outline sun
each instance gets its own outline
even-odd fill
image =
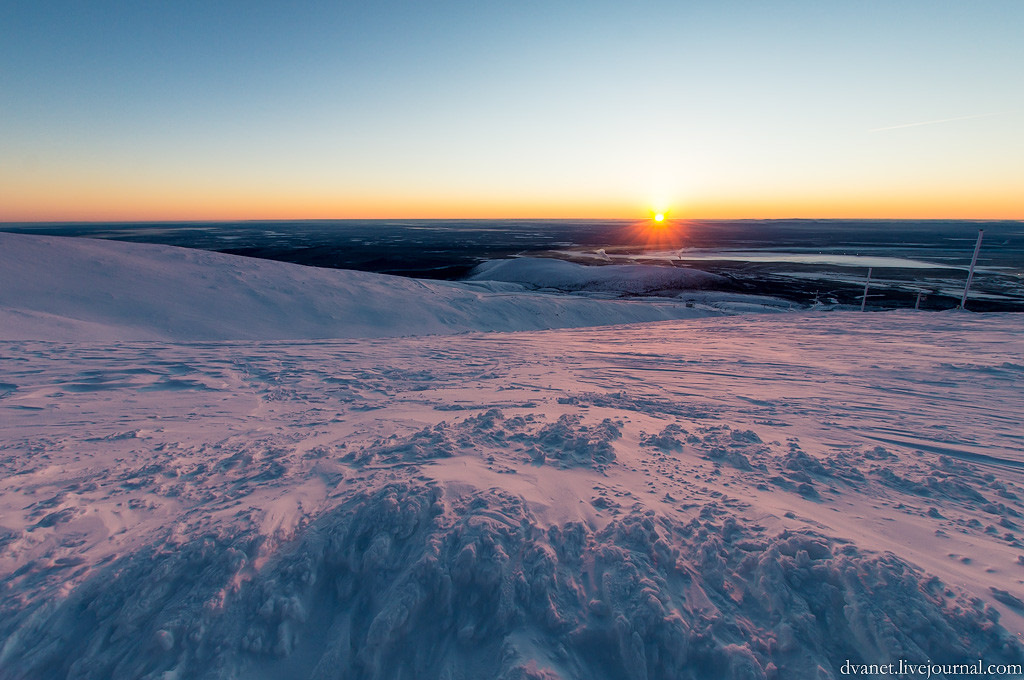
[[[666,204],[652,206],[649,210],[649,217],[656,226],[661,227],[667,226],[670,222],[670,215],[671,211]]]
[[[649,213],[643,218],[631,223],[624,231],[622,235],[623,241],[633,247],[638,247],[645,252],[651,251],[676,250],[685,244],[688,234],[687,222],[678,218],[669,206],[663,204],[649,209]]]

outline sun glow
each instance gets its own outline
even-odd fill
[[[654,226],[661,228],[669,225],[671,221],[670,209],[666,201],[657,201],[652,203],[649,209],[649,217]]]
[[[646,219],[637,220],[624,229],[622,233],[622,240],[634,248],[639,248],[643,251],[672,250],[677,249],[685,245],[688,232],[686,221],[674,218],[671,214],[666,204],[662,203],[656,207],[652,206]]]

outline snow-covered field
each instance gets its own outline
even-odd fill
[[[0,234],[0,678],[500,678],[508,680],[687,678],[841,678],[843,663],[1024,663],[1024,317],[1014,315],[828,312],[723,316],[731,302],[711,296],[692,308],[677,300],[627,301],[529,292],[520,272],[497,283],[449,284],[307,268],[173,248]]]

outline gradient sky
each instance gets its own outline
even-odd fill
[[[0,4],[0,221],[398,217],[634,217],[669,209],[672,217],[873,217],[1024,218],[1024,0],[606,1],[596,0],[301,2],[155,0],[64,2],[7,0]]]

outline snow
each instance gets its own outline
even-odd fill
[[[496,281],[516,283],[532,289],[553,289],[561,291],[587,291],[624,294],[643,294],[655,291],[701,289],[725,281],[724,277],[696,270],[682,268],[635,265],[586,266],[558,259],[521,257],[510,259],[489,261],[478,266],[470,273],[468,280]]]
[[[471,284],[425,281],[360,272],[322,269],[165,246],[0,233],[4,266],[0,270],[0,339],[125,340],[249,340],[374,337],[499,330],[504,331],[586,326],[695,317],[724,310],[688,308],[679,300],[597,302],[579,297],[523,294],[521,288],[495,283]]]
[[[804,312],[784,314],[700,317],[610,325],[626,309],[658,303],[592,299],[316,270],[160,247],[0,235],[0,318],[20,320],[0,335],[0,677],[23,678],[627,678],[839,678],[844,662],[1023,663],[1024,579],[1024,318],[1012,314]],[[568,313],[609,325],[547,330]]]

